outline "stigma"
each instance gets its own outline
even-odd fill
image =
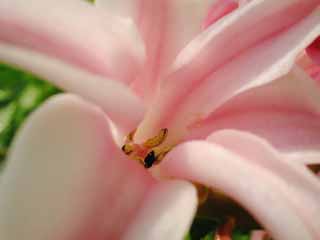
[[[168,133],[168,128],[160,129],[159,133],[155,136],[147,140],[141,144],[134,143],[134,137],[135,131],[133,131],[126,136],[125,142],[121,149],[127,155],[134,160],[139,162],[146,168],[150,168],[155,165],[161,162],[165,156],[174,146],[167,146],[166,147],[164,143],[167,137]]]

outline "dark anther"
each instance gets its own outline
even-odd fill
[[[155,152],[154,151],[150,151],[147,155],[144,160],[144,166],[145,168],[149,168],[152,167],[152,166],[156,161],[157,160],[155,154]]]

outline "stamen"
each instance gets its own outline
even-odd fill
[[[152,166],[156,161],[157,160],[155,154],[155,153],[152,149],[152,151],[148,153],[144,160],[144,164],[145,168],[149,168],[152,167]]]
[[[133,142],[134,136],[136,130],[132,131],[126,136],[125,143],[121,149],[126,155],[130,155],[130,158],[140,162],[145,168],[151,168],[153,165],[158,164],[173,147],[174,146],[160,146],[165,140],[168,134],[168,129],[165,128],[160,130],[158,135],[145,141],[142,145],[137,144]]]
[[[135,134],[136,133],[136,129],[132,131],[127,135],[126,139],[127,141],[132,142]]]
[[[151,138],[144,142],[144,147],[148,148],[152,148],[156,147],[160,145],[164,142],[166,138],[168,133],[168,129],[165,128],[160,130],[159,134],[152,138]]]
[[[174,146],[166,146],[162,148],[154,148],[153,150],[155,151],[156,159],[156,163],[158,163],[162,161],[162,160],[166,155],[168,153],[172,150]]]
[[[122,150],[126,155],[130,155],[134,150],[134,147],[130,144],[127,144],[123,145],[121,149],[122,149]]]

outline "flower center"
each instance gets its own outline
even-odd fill
[[[150,168],[154,165],[159,164],[165,156],[174,146],[168,146],[164,144],[168,134],[168,130],[168,128],[161,129],[157,135],[147,140],[141,144],[134,143],[134,138],[135,130],[128,134],[125,140],[125,143],[122,147],[122,151],[127,155],[134,160],[138,161],[146,168]]]

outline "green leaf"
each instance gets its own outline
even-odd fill
[[[9,147],[16,132],[28,116],[46,100],[53,95],[61,92],[60,90],[30,73],[24,72],[4,64],[0,64],[0,165],[5,158]]]

